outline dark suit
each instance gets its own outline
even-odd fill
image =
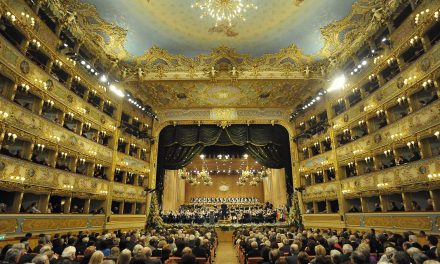
[[[152,259],[148,257],[144,260],[144,264],[160,264],[162,263],[160,259]]]
[[[289,256],[285,258],[287,263],[288,264],[296,264],[298,263],[297,256],[298,255],[291,255],[293,256]]]
[[[428,250],[423,252],[431,259],[436,259],[436,251],[437,247],[433,246],[435,247],[432,247]]]
[[[411,243],[411,247],[414,247],[419,249],[422,250],[422,247],[419,243],[415,242],[413,243]]]
[[[261,255],[259,250],[257,249],[250,249],[247,253],[247,257],[260,257]]]

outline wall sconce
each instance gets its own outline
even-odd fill
[[[422,11],[418,13],[417,13],[414,19],[414,23],[417,25],[421,24],[427,21],[429,17],[430,11],[430,9],[426,9]],[[437,21],[438,18],[438,11],[434,13],[434,17]]]
[[[136,146],[136,145],[137,144],[133,143],[129,145],[133,148],[137,147]]]
[[[75,77],[73,78],[76,82],[80,82],[81,81],[81,77],[77,76],[73,76]]]
[[[380,56],[376,56],[373,61],[375,65],[376,64],[379,63],[384,57],[384,55],[378,55]]]
[[[434,134],[437,138],[439,141],[440,137],[440,131],[436,131]]]
[[[377,78],[376,74],[372,74],[370,75],[369,75],[368,79],[371,81],[378,79]]]
[[[102,164],[98,164],[95,166],[99,169],[103,168],[102,167]]]
[[[9,117],[9,113],[5,111],[0,111],[0,120],[3,121],[5,119]]]
[[[100,194],[105,195],[109,194],[108,193],[108,191],[102,190],[101,189]]]
[[[43,151],[45,147],[45,145],[43,144],[37,144],[37,151]]]
[[[345,189],[341,191],[343,192],[341,193],[346,194],[351,192],[351,190]]]
[[[39,49],[41,45],[41,43],[35,39],[34,39],[29,43],[31,45],[29,46],[35,47],[33,48]]]
[[[69,111],[66,115],[67,119],[69,120],[73,120],[74,114],[70,112]]]
[[[305,146],[302,150],[303,152],[307,152],[307,148]]]
[[[73,185],[65,184],[64,183],[63,188],[72,190],[74,187]]]
[[[388,186],[388,183],[378,183],[377,186],[379,188],[384,188]]]
[[[101,131],[99,132],[101,136],[101,137],[105,137],[106,135],[106,131]]]
[[[95,151],[90,150],[89,153],[90,155],[95,156],[97,155],[97,152]]]
[[[68,154],[65,152],[61,152],[60,155],[61,159],[66,159]]]
[[[391,150],[385,150],[384,153],[385,156],[391,156],[392,152]]]
[[[84,122],[84,127],[87,132],[91,127],[91,124],[87,122],[85,124]]]
[[[21,176],[10,176],[10,179],[13,181],[19,181],[23,183],[26,179],[25,177]]]
[[[394,134],[393,134],[389,137],[393,140],[396,140],[402,138],[403,134],[404,133],[396,133]]]
[[[372,158],[370,157],[366,157],[364,158],[367,164],[370,164],[372,160]]]
[[[79,161],[80,164],[85,164],[86,160],[84,158],[80,158]]]
[[[360,127],[361,125],[361,127],[365,125],[367,123],[363,120],[360,120],[358,123]]]
[[[30,15],[24,12],[21,12],[21,16],[23,19],[25,24],[29,24],[32,27],[36,26],[35,25],[35,18],[30,16]]]
[[[439,21],[440,14],[439,16],[440,12],[440,9],[439,11],[435,11],[434,16],[435,20],[438,21]]]
[[[11,142],[12,143],[14,143],[17,137],[17,135],[13,133],[9,132],[7,135],[7,140]]]
[[[343,98],[339,98],[337,102],[339,103],[337,104],[341,104],[343,102]]]
[[[50,139],[53,139],[55,141],[60,142],[60,137],[52,135],[51,134]]]
[[[407,142],[407,145],[409,149],[411,149],[415,147],[415,141],[409,141],[411,142]]]
[[[8,11],[7,13],[6,11],[6,18],[12,23],[14,23],[16,20],[16,16],[12,14],[12,13]]]
[[[410,42],[411,46],[415,47],[421,43],[421,38],[417,37],[419,36],[414,36],[414,37],[410,39]]]
[[[61,68],[63,64],[62,61],[61,61],[57,59],[56,59],[54,63],[55,66],[59,68]]]
[[[440,173],[435,173],[433,174],[428,174],[428,179],[431,180],[438,180],[440,177]]]
[[[403,83],[405,84],[403,85],[410,85],[414,83],[416,81],[417,77],[415,74],[414,76],[410,76],[410,77],[404,79]]]
[[[347,164],[349,168],[354,167],[355,163],[354,162],[350,162]]]
[[[309,174],[305,174],[304,176],[307,180],[308,179],[310,175]]]
[[[343,132],[345,134],[349,134],[350,130],[348,129],[344,129]]]
[[[52,109],[54,105],[54,101],[53,101],[49,99],[47,100],[45,101],[47,102],[45,102],[48,108],[51,109]]]
[[[66,60],[71,63],[75,66],[76,66],[76,61],[73,59],[68,57]]]
[[[23,83],[18,87],[19,89],[19,90],[25,93],[27,93],[29,91],[30,87],[30,86],[24,83]]]
[[[318,147],[319,145],[318,141],[317,143],[316,141],[314,144],[315,147]]]
[[[424,89],[433,88],[434,84],[432,80],[430,79],[426,80],[428,81],[424,81],[422,85]]]
[[[124,141],[124,138],[120,138],[117,140],[121,143],[125,142]]]
[[[387,60],[387,64],[390,66],[395,64],[396,63],[396,59],[395,58],[391,58]]]
[[[334,167],[330,167],[327,169],[331,172],[334,172],[335,170],[335,168]]]
[[[144,148],[143,147],[142,151],[145,152],[148,150]]]
[[[404,96],[403,96],[399,98],[398,97],[397,101],[399,105],[402,105],[407,102],[407,98]]]
[[[383,116],[385,114],[384,111],[385,110],[378,110],[377,112],[376,110],[376,115],[379,117]]]
[[[362,152],[362,149],[357,149],[353,151],[353,154],[356,155]]]

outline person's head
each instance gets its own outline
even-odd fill
[[[410,264],[411,262],[411,260],[408,254],[403,251],[396,251],[394,255],[393,256],[392,260],[393,264]]]
[[[337,250],[333,249],[335,250],[331,250],[330,253],[331,261],[333,264],[337,264],[341,263],[342,259],[341,258],[341,252]]]
[[[272,249],[269,254],[269,259],[271,263],[275,263],[281,256],[281,252],[277,249]]]
[[[122,250],[117,260],[117,264],[126,264],[130,263],[131,257],[131,251],[127,249],[123,249],[125,250]]]
[[[61,255],[62,258],[67,258],[73,260],[75,259],[76,255],[76,248],[72,246],[67,246],[69,247],[66,247],[63,251]]]
[[[258,247],[258,243],[255,241],[254,240],[251,244],[251,246],[253,249],[257,249]]]
[[[37,264],[49,264],[49,259],[47,255],[43,254],[40,254],[36,256],[32,259],[32,263]]]
[[[384,253],[389,261],[391,261],[393,256],[396,251],[396,249],[392,247],[388,247],[386,248]]]
[[[415,247],[410,247],[407,251],[406,249],[406,253],[410,256],[410,258],[414,257],[412,256],[419,253],[422,253],[420,249]]]
[[[352,245],[348,244],[344,244],[342,248],[342,249],[343,254],[351,254],[353,252],[353,248]]]
[[[293,255],[298,255],[298,254],[300,250],[298,245],[294,243],[290,246],[290,253]]]
[[[352,253],[350,257],[351,261],[351,263],[356,264],[366,264],[365,254],[361,251],[357,250],[353,252]]]
[[[16,248],[10,248],[6,253],[4,260],[10,263],[18,263],[19,260],[22,255],[23,254],[21,250]]]
[[[114,257],[118,257],[120,253],[120,251],[119,247],[112,247],[110,251],[110,255]]]
[[[135,256],[141,253],[142,253],[142,251],[144,247],[142,245],[138,244],[134,246],[133,249],[132,254],[133,252],[133,256]]]
[[[437,246],[438,242],[438,240],[436,236],[430,235],[427,238],[428,242],[430,246]]]
[[[96,251],[92,256],[89,261],[89,264],[102,264],[102,263],[104,260],[104,253],[101,252],[103,251]]]
[[[315,245],[315,250],[316,256],[325,256],[326,254],[326,249],[321,245],[317,245],[316,247]]]
[[[192,254],[192,249],[189,247],[185,247],[182,251],[182,256],[188,254]]]
[[[412,243],[416,243],[417,241],[417,236],[415,235],[409,235],[408,239],[410,243],[411,242]]]
[[[197,261],[195,256],[191,253],[187,254],[182,255],[182,257],[180,263],[183,264],[197,264]]]
[[[309,255],[306,252],[302,251],[298,254],[297,260],[298,258],[298,263],[301,264],[308,264],[309,262],[308,257],[309,259]]]
[[[422,253],[417,253],[413,255],[412,259],[414,260],[415,264],[422,264],[427,260],[429,259],[428,256]]]

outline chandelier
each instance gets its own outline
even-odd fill
[[[199,156],[203,161],[202,170],[200,171],[187,171],[186,168],[180,169],[178,171],[178,175],[179,177],[187,182],[192,185],[198,185],[202,183],[203,185],[207,186],[211,186],[213,183],[205,162],[205,157],[203,154]]]
[[[257,172],[254,170],[250,170],[248,164],[248,155],[246,154],[245,153],[244,158],[245,158],[247,163],[246,168],[245,170],[242,170],[238,180],[236,183],[239,186],[243,186],[247,183],[252,186],[255,186],[259,184],[265,178],[271,175],[271,170],[269,169],[264,169],[261,171]]]
[[[227,23],[232,27],[232,21],[236,20],[240,20],[244,21],[247,19],[243,16],[248,10],[252,8],[256,10],[258,7],[249,0],[195,0],[195,3],[190,7],[199,9],[202,11],[201,18],[210,17],[216,20],[215,26],[218,26],[218,24]]]

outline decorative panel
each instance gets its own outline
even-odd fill
[[[118,198],[124,200],[134,201],[138,201],[141,202],[146,200],[146,193],[143,187],[135,186],[126,184],[118,183],[114,183],[113,190],[113,197]]]
[[[13,233],[16,231],[17,227],[17,223],[16,219],[0,219],[0,234],[9,233]]]
[[[138,159],[123,153],[117,152],[117,158],[116,162],[117,166],[125,167],[129,167],[130,171],[134,171],[142,174],[143,173],[147,173],[149,169],[150,165],[148,162]]]
[[[353,142],[340,147],[337,150],[338,161],[340,161],[353,158],[354,154],[360,155],[365,152],[392,144],[395,140],[391,139],[391,135],[402,133],[402,138],[408,137],[429,128],[440,124],[440,100],[438,100],[432,104],[432,106],[423,108],[416,112],[401,119],[397,122],[391,124],[370,135],[360,138]]]
[[[24,177],[25,178],[24,182],[30,190],[36,190],[40,192],[42,188],[46,192],[55,189],[64,191],[64,185],[71,185],[75,187],[71,191],[76,192],[94,194],[100,194],[101,191],[108,191],[108,183],[107,181],[68,172],[22,160],[9,157],[8,156],[0,155],[0,164],[4,164],[4,169],[0,171],[0,180],[6,182],[10,182],[11,184],[15,184],[19,187],[23,187],[22,182],[18,182],[11,179],[11,177],[16,176]]]
[[[324,183],[310,186],[306,187],[304,192],[303,193],[302,197],[304,201],[316,200],[337,199],[338,184],[335,182],[331,182],[327,183]]]
[[[360,226],[361,224],[361,218],[360,216],[350,215],[346,215],[346,223],[347,225],[356,226]]]
[[[87,218],[76,218],[64,219],[66,218],[58,219],[48,218],[44,219],[40,218],[26,218],[23,220],[22,229],[23,232],[51,230],[70,229],[83,228],[87,228]]]
[[[364,225],[370,227],[378,227],[391,228],[406,229],[427,230],[431,230],[432,222],[432,218],[425,216],[389,216],[384,215],[380,216],[365,216],[364,221]]]

